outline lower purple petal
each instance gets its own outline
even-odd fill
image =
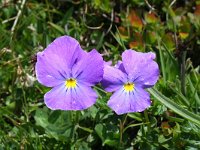
[[[108,106],[115,111],[118,115],[126,113],[135,112],[140,112],[144,110],[149,107],[151,103],[149,93],[147,92],[143,89],[139,87],[136,87],[134,91],[135,92],[125,92],[123,87],[122,87],[113,94],[108,102]]]
[[[53,88],[48,92],[44,95],[44,99],[45,103],[47,106],[49,108],[53,110],[58,110],[56,109],[65,110],[69,109],[70,105],[71,96],[70,91],[67,91],[65,85],[66,84],[62,84],[60,85],[59,85]]]
[[[73,90],[72,93],[72,97],[75,102],[81,106],[81,107],[76,110],[80,110],[85,109],[93,105],[96,101],[98,97],[97,93],[90,87],[87,86],[82,84],[83,85],[79,84],[77,88],[78,89]]]
[[[47,93],[46,93],[44,97],[45,103],[50,109],[55,110],[59,109],[60,110],[82,110],[87,108],[91,106],[96,102],[97,96],[96,92],[90,87],[83,85],[78,84],[76,88],[67,89],[65,86],[65,84],[61,84],[61,85],[55,87]]]

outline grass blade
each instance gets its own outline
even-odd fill
[[[172,101],[168,98],[166,97],[154,88],[150,89],[147,90],[156,98],[156,99],[162,103],[167,107],[172,110],[176,113],[188,120],[189,120],[199,125],[200,125],[200,116],[197,115],[187,110],[186,110]]]

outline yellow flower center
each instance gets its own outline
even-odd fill
[[[126,83],[125,85],[124,83],[124,88],[126,92],[129,92],[134,90],[134,84],[132,83]]]
[[[71,78],[67,80],[66,80],[65,84],[67,88],[75,88],[77,83],[77,81],[75,79]]]

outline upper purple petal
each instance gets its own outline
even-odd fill
[[[39,82],[44,85],[47,86],[52,87],[57,85],[61,83],[59,80],[64,80],[64,79],[69,77],[70,75],[71,69],[75,62],[79,60],[83,53],[83,51],[80,46],[78,42],[74,38],[67,36],[63,36],[56,39],[50,44],[48,46],[43,52],[39,52],[37,55],[36,71],[36,75]]]
[[[74,66],[72,70],[72,74],[74,78],[76,78],[81,82],[90,86],[92,86],[97,83],[101,81],[103,77],[103,66],[104,62],[102,57],[96,50],[92,50],[92,51],[84,55],[80,61],[75,65]]]
[[[58,69],[55,68],[55,66],[51,66],[47,61],[45,61],[44,57],[40,56],[42,55],[42,53],[38,53],[37,55],[37,59],[35,71],[36,71],[36,76],[39,82],[44,85],[48,87],[51,87],[56,86],[62,83],[65,79],[65,78]]]
[[[114,67],[108,65],[104,65],[104,73],[102,82],[101,82],[103,87],[104,87],[106,91],[111,92],[115,91],[121,87],[127,80],[127,75],[125,73],[118,69]]]
[[[97,95],[95,91],[90,87],[80,84],[75,88],[71,88],[67,89],[64,84],[62,84],[60,85],[53,88],[53,89],[46,93],[44,97],[45,103],[50,109],[55,110],[59,109],[60,110],[82,110],[87,108],[91,106],[95,103],[98,96]]]
[[[157,81],[159,77],[159,68],[157,64],[153,59],[155,59],[155,54],[151,52],[147,53],[135,52],[137,51],[131,50],[126,50],[122,55],[122,57],[123,65],[128,75],[128,77],[131,81],[136,82],[141,84],[145,87],[150,87],[154,85]]]
[[[127,73],[123,65],[122,61],[118,61],[116,65],[114,66],[123,72],[127,74]]]
[[[104,61],[104,64],[107,65],[111,66],[112,65],[112,61],[106,61],[108,62]]]
[[[147,92],[143,89],[139,87],[135,87],[134,91],[132,92],[126,92],[122,86],[119,90],[118,90],[111,96],[109,101],[108,102],[108,106],[115,111],[118,115],[126,113],[135,112],[140,112],[144,110],[149,107],[151,103],[149,93]]]
[[[141,71],[146,64],[148,64],[148,62],[153,60],[155,58],[155,54],[151,52],[147,53],[137,52],[133,50],[127,50],[122,53],[122,59],[123,65],[127,73],[130,74],[134,75]]]
[[[141,84],[139,85],[143,86],[143,88],[147,88],[151,87],[156,83],[159,78],[159,68],[157,63],[153,61],[149,62],[143,69],[141,73],[140,71],[139,77],[135,79],[134,83],[137,84]]]

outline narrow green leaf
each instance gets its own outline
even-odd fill
[[[197,93],[197,87],[196,89],[192,82],[189,76],[187,78],[190,88],[190,89],[192,92],[194,96],[193,97],[196,101],[198,104],[199,106],[200,104],[200,99]]]
[[[172,61],[175,66],[177,66],[177,61],[170,51],[169,50],[166,45],[164,41],[161,41],[162,44],[168,54]]]
[[[167,73],[166,70],[166,65],[164,60],[164,56],[163,52],[161,48],[161,41],[158,41],[159,51],[161,65],[162,75],[163,75],[164,83],[166,84],[167,79],[166,78]]]
[[[136,113],[138,112],[134,113],[128,113],[128,117],[132,118],[138,121],[142,121],[142,117],[141,113]]]
[[[117,31],[116,36],[112,31],[111,33],[120,46],[125,50],[127,49],[125,46],[125,45],[122,39],[121,38],[120,33],[117,27],[116,28]]]
[[[104,37],[105,36],[103,32],[100,38],[97,46],[96,47],[97,51],[98,50],[102,47],[103,43]]]
[[[82,127],[78,125],[78,129],[79,128],[90,133],[94,132],[92,131],[94,130],[84,127]]]
[[[106,145],[112,146],[116,146],[118,143],[118,141],[114,140],[107,139],[103,142],[103,146]]]
[[[170,116],[167,116],[167,119],[171,121],[178,122],[183,122],[184,120],[184,119]]]
[[[124,128],[123,132],[125,132],[128,128],[133,127],[139,126],[147,124],[149,124],[149,122],[145,122],[147,123],[143,123],[131,124]]]
[[[175,90],[177,89],[172,86],[168,85],[169,88],[179,96],[179,98],[184,105],[188,107],[190,106],[190,104],[188,100],[187,98],[186,100],[186,98],[182,93],[177,90]]]
[[[154,88],[150,88],[152,89],[148,89],[148,90],[156,99],[162,103],[167,107],[174,111],[176,113],[188,120],[189,120],[199,125],[200,125],[200,116],[197,115],[187,110],[186,110],[172,101],[168,98],[166,97]]]
[[[58,25],[55,24],[51,22],[48,22],[49,26],[50,25],[62,34],[66,33],[65,32],[63,28]]]

